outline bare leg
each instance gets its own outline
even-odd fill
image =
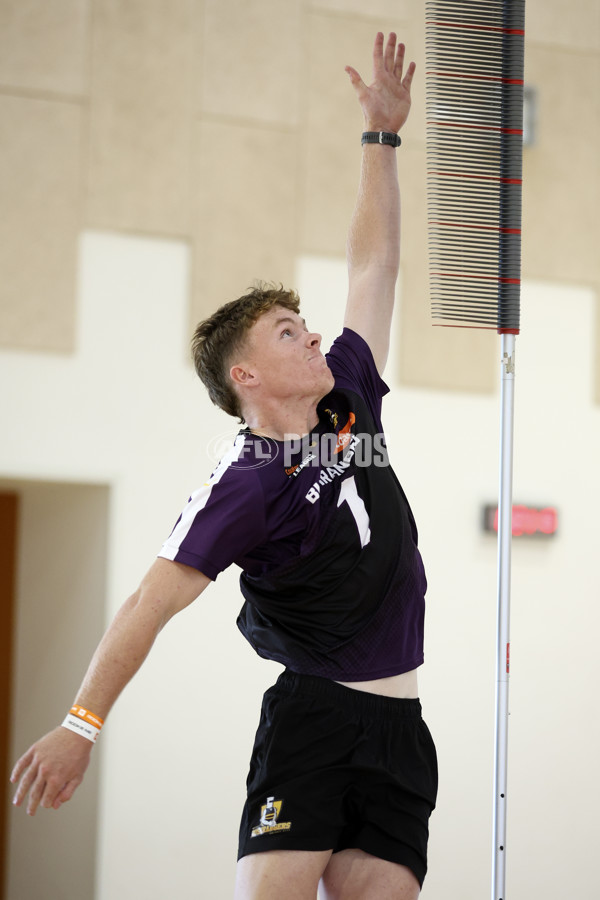
[[[319,882],[331,856],[332,850],[322,851],[274,850],[247,855],[238,861],[234,900],[272,900],[280,897],[286,900],[316,900]]]
[[[412,871],[404,866],[375,857],[358,849],[347,849],[331,856],[321,881],[325,900],[417,900],[420,892],[419,883]]]

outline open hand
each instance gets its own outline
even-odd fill
[[[11,783],[19,782],[13,802],[15,806],[21,806],[28,793],[27,814],[34,816],[38,806],[57,809],[70,798],[81,782],[88,765],[93,744],[85,738],[59,726],[35,743],[16,763],[11,776]]]
[[[410,110],[411,101],[410,90],[416,64],[411,61],[403,77],[405,45],[401,43],[396,46],[396,33],[390,33],[384,50],[384,36],[380,31],[376,37],[373,52],[373,82],[369,87],[365,84],[357,71],[350,66],[346,67],[363,112],[366,130],[398,132],[406,121]]]

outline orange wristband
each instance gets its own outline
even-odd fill
[[[77,716],[99,729],[101,729],[105,721],[88,710],[76,704],[71,707],[70,713]]]
[[[62,727],[79,734],[89,740],[90,742],[95,743],[100,733],[103,723],[102,719],[79,705],[74,704],[62,723]]]

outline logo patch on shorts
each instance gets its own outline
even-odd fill
[[[253,828],[251,833],[251,837],[272,833],[291,830],[291,822],[279,822],[283,800],[277,800],[273,797],[268,797],[266,804],[261,807],[259,825]]]

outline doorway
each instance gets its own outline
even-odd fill
[[[2,734],[8,770],[35,740],[60,723],[72,702],[93,651],[103,631],[105,622],[107,579],[107,542],[110,492],[108,486],[34,481],[1,481],[3,527],[12,530],[13,583],[12,588],[12,629],[8,633],[10,665],[2,674],[9,684],[6,709],[6,732]],[[3,803],[5,832],[3,863],[4,898],[57,897],[66,900],[95,897],[99,778],[101,746],[96,748],[86,777],[72,801],[57,811],[40,809],[34,818],[11,806],[12,791],[9,785]]]

